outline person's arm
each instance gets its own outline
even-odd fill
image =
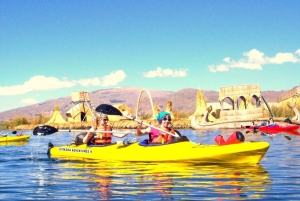
[[[149,127],[145,129],[141,129],[142,127],[142,122],[139,122],[136,130],[136,136],[141,136],[147,134],[149,134],[151,131],[150,127]]]
[[[92,137],[93,137],[95,129],[93,128],[95,127],[91,127],[91,128],[87,134],[83,139],[83,143],[87,144]]]

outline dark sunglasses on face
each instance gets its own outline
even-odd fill
[[[169,120],[167,121],[171,121],[171,118],[163,118],[164,121]]]
[[[108,119],[101,119],[104,121],[108,121]],[[96,120],[99,122],[102,120],[100,119]]]

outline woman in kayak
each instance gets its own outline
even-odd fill
[[[98,113],[94,121],[93,120],[93,125],[90,129],[88,133],[86,134],[82,140],[83,143],[88,144],[103,145],[112,143],[112,136],[122,138],[126,136],[132,132],[129,130],[127,130],[122,133],[114,133],[113,135],[112,128],[107,124],[109,120],[107,115],[102,113]],[[104,131],[102,132],[96,132],[98,131]]]
[[[149,138],[148,142],[151,143],[162,144],[170,142],[173,140],[173,136],[165,133],[152,127],[148,127],[145,129],[141,129],[142,125],[142,121],[140,121],[138,126],[137,127],[136,132],[136,136],[141,136],[147,134],[149,134]],[[156,118],[159,124],[158,128],[165,131],[170,133],[175,134],[175,132],[171,127],[171,117],[170,113],[164,111],[160,113]]]
[[[97,115],[94,122],[93,121],[93,126],[92,126],[87,134],[83,139],[83,143],[90,144],[100,144],[98,145],[107,144],[111,144],[112,133],[110,132],[112,131],[111,127],[107,125],[108,121],[109,120],[107,115],[105,114],[99,113],[101,114],[97,114]],[[107,133],[103,132],[94,132],[97,131],[108,131]]]

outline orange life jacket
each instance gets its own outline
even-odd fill
[[[109,144],[111,143],[112,133],[104,133],[106,132],[102,133],[102,131],[100,134],[100,132],[94,137],[93,142],[95,144]],[[110,126],[107,126],[103,127],[98,127],[97,130],[112,131],[111,127]]]

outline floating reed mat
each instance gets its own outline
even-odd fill
[[[75,122],[77,123],[71,122],[73,123],[53,124],[48,124],[46,125],[52,126],[58,129],[68,129],[72,130],[77,129],[88,129],[92,126],[92,122]],[[122,120],[120,121],[109,121],[108,124],[109,125],[114,129],[136,129],[138,123],[134,121],[128,120]],[[190,120],[186,119],[182,119],[176,120],[176,119],[172,121],[172,125],[174,129],[190,129],[191,127]],[[14,130],[32,130],[36,127],[40,125],[38,124],[28,124],[24,125],[20,125],[14,128]],[[157,126],[158,124],[156,120],[144,120],[145,123]],[[144,125],[143,126],[142,128],[146,128],[148,126]]]

